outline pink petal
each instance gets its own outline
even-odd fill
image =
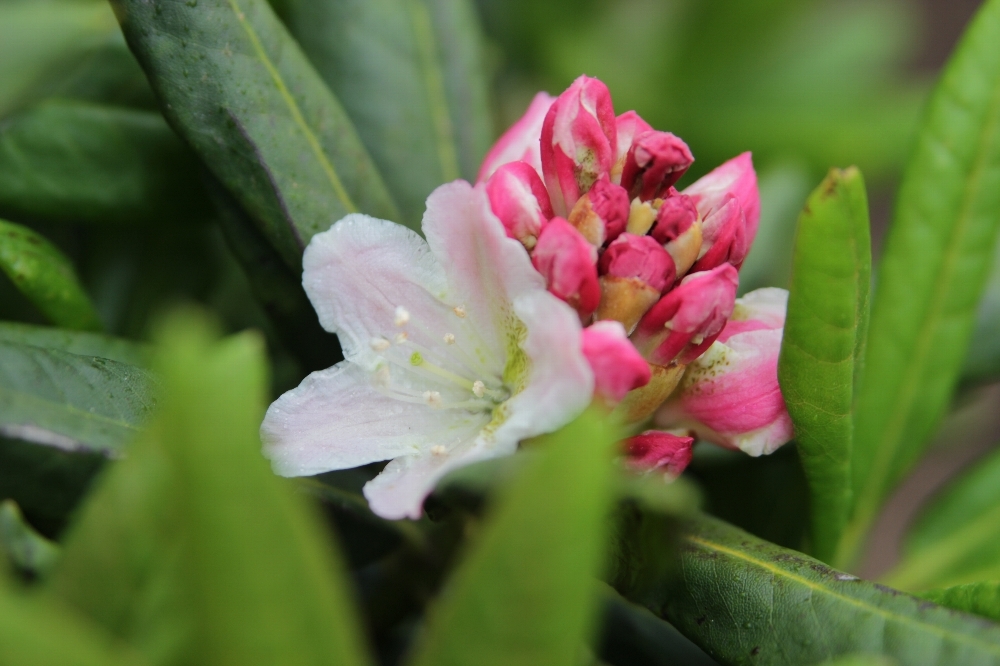
[[[752,244],[758,228],[760,215],[760,198],[751,153],[746,152],[726,162],[685,189],[684,193],[692,196],[703,219],[722,204],[726,195],[731,193],[738,200],[746,220],[746,243],[748,249]]]
[[[503,164],[514,161],[525,161],[541,175],[541,160],[539,150],[539,139],[544,118],[555,98],[544,92],[538,92],[523,116],[506,131],[488,152],[481,166],[476,183],[484,182]]]
[[[628,339],[624,327],[617,321],[599,321],[584,329],[582,348],[594,374],[595,394],[613,402],[620,402],[629,391],[647,385],[651,378],[651,371],[649,366]]]

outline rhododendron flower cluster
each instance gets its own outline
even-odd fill
[[[594,400],[614,410],[629,424],[655,420],[666,431],[647,431],[623,444],[630,466],[679,474],[690,461],[694,434],[754,454],[771,451],[792,436],[775,376],[784,302],[770,293],[735,305],[739,271],[757,231],[760,201],[750,154],[739,155],[680,192],[674,186],[695,160],[687,145],[671,133],[654,130],[633,111],[616,116],[606,85],[582,76],[556,99],[542,93],[485,157],[476,186],[459,181],[441,186],[430,196],[422,227],[427,241],[398,225],[360,215],[349,216],[312,240],[305,254],[303,283],[324,327],[340,336],[346,361],[310,377],[271,405],[261,429],[266,451],[279,474],[302,475],[390,460],[381,474],[366,485],[365,494],[375,512],[387,518],[419,517],[423,500],[443,474],[461,465],[514,452],[520,441],[562,427]]]

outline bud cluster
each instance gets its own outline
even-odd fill
[[[585,327],[584,348],[594,370],[598,396],[617,404],[628,421],[646,420],[676,387],[686,366],[708,349],[722,332],[734,308],[739,270],[755,234],[760,210],[755,176],[749,153],[731,160],[681,192],[673,187],[695,161],[686,143],[672,133],[655,130],[632,110],[616,117],[609,91],[601,81],[581,76],[558,98],[537,96],[526,116],[501,138],[481,172],[492,209],[511,237],[523,243],[551,292],[574,308]]]

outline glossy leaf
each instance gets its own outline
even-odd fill
[[[374,165],[341,107],[264,0],[209,0],[148,3],[143,0],[111,0],[127,40],[163,104],[163,112],[173,127],[184,137],[218,179],[234,194],[287,264],[297,272],[303,249],[315,232],[323,231],[345,214],[358,211],[387,219],[397,219],[397,211]]]
[[[703,516],[683,524],[676,575],[634,597],[672,623],[719,662],[726,664],[789,665],[820,663],[837,657],[863,654],[880,655],[910,666],[953,665],[982,666],[1000,664],[1000,626],[831,569],[814,559],[770,544],[720,521]]]
[[[16,115],[0,125],[0,212],[15,219],[36,219],[58,222],[80,222],[96,224],[183,224],[194,218],[204,218],[207,213],[207,203],[199,181],[199,165],[158,113],[69,101],[54,101]]]
[[[0,343],[14,343],[58,351],[80,356],[99,357],[139,367],[146,367],[150,360],[150,348],[145,344],[103,334],[11,322],[0,322]]]
[[[155,383],[149,372],[131,365],[93,356],[84,356],[12,342],[0,342],[0,436],[71,451],[86,450],[115,454],[137,435],[154,404]]]
[[[602,563],[607,511],[613,496],[612,446],[618,439],[617,427],[602,412],[592,411],[537,444],[538,455],[525,464],[511,484],[503,490],[473,544],[432,609],[425,632],[418,642],[413,666],[447,666],[451,664],[532,664],[552,666],[576,664],[596,617],[598,598],[593,579]]]
[[[467,0],[322,0],[291,4],[287,21],[289,28],[345,108],[399,204],[406,224],[418,230],[427,195],[438,185],[460,178],[474,182],[484,153],[489,148],[493,127],[489,112],[481,39],[472,1]]]
[[[287,481],[274,476],[259,450],[258,428],[266,401],[266,367],[260,338],[247,333],[216,342],[201,319],[178,314],[162,329],[158,370],[163,379],[163,396],[156,419],[123,459],[104,479],[68,541],[61,565],[52,576],[52,591],[120,637],[129,640],[155,664],[364,664],[360,629],[351,611],[346,582],[338,573],[340,566],[321,520]]]
[[[1000,581],[994,581],[979,582],[923,592],[921,596],[946,607],[982,616],[1000,623]]]
[[[989,580],[1000,580],[1000,453],[994,453],[986,459],[975,464],[970,471],[959,477],[930,503],[929,507],[915,522],[903,543],[903,557],[893,572],[885,579],[904,590],[921,591]]]
[[[853,433],[853,402],[863,360],[867,330],[871,273],[871,248],[867,198],[862,177],[856,167],[845,170],[834,169],[810,196],[798,222],[787,313],[778,372],[783,397],[793,421],[800,458],[810,484],[812,520],[813,551],[818,558],[831,562],[851,508],[851,460]]]
[[[59,558],[59,547],[36,532],[32,526],[28,524],[15,501],[5,499],[0,505],[0,546],[10,561],[22,570],[37,575],[43,575],[49,571]]]
[[[76,616],[52,600],[27,595],[18,590],[8,581],[0,581],[0,663],[14,665],[49,666],[142,666],[145,662],[109,637],[107,633]]]
[[[987,0],[976,15],[947,66],[931,100],[899,192],[896,216],[885,245],[874,298],[865,374],[858,397],[853,469],[856,509],[846,543],[849,554],[857,551],[886,493],[921,454],[948,405],[964,359],[979,299],[988,273],[1000,226],[1000,49],[1000,0]]]
[[[21,292],[54,323],[67,328],[86,330],[100,330],[102,325],[92,303],[83,288],[69,259],[57,248],[39,234],[24,226],[0,220],[0,268]]]

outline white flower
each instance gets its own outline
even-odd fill
[[[419,517],[423,500],[445,473],[469,463],[513,453],[522,439],[556,430],[580,413],[590,401],[595,380],[581,349],[581,324],[573,309],[549,293],[521,243],[507,237],[482,188],[458,181],[439,187],[428,199],[423,228],[427,241],[398,224],[353,214],[313,238],[305,253],[303,284],[324,328],[339,335],[346,360],[327,370],[316,372],[271,405],[260,428],[265,451],[277,473],[286,476],[304,476],[391,459],[382,473],[363,488],[372,510],[385,518]]]

